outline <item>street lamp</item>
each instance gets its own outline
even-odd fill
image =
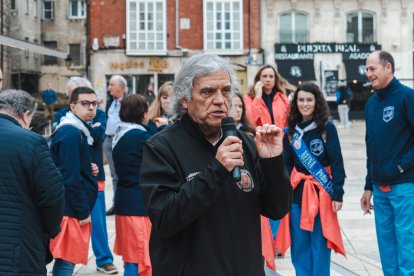
[[[70,69],[72,61],[72,59],[69,53],[66,59],[65,58],[65,63],[67,68]]]

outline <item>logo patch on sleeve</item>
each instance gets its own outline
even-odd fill
[[[247,170],[243,169],[241,169],[241,180],[236,182],[237,187],[244,192],[250,192],[252,191],[254,187],[254,183],[252,178],[250,174]]]

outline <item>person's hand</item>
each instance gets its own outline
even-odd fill
[[[167,118],[157,117],[159,118],[155,118],[154,121],[155,124],[157,128],[158,128],[164,125],[168,125],[168,120]]]
[[[91,163],[92,173],[93,176],[97,176],[99,172],[99,168],[98,168],[97,164],[93,163]]]
[[[263,88],[263,83],[260,81],[259,81],[255,84],[254,88],[255,92],[255,98],[262,98]]]
[[[89,215],[87,218],[83,220],[79,220],[79,225],[81,226],[88,225],[86,224],[91,223],[91,218]]]
[[[271,125],[265,124],[265,125],[257,127],[256,130],[255,142],[258,153],[261,158],[267,158],[279,156],[283,152],[282,134],[282,130],[275,125]]]
[[[234,136],[228,136],[222,143],[219,147],[216,154],[216,159],[230,172],[237,166],[242,167],[244,164],[243,158],[243,154],[242,141],[238,137]]]
[[[368,190],[365,190],[362,196],[360,201],[361,205],[361,209],[364,211],[364,215],[368,213],[369,214],[371,214],[371,210],[375,209],[374,208],[374,207],[371,203],[372,191]]]
[[[332,201],[333,212],[335,213],[340,210],[342,209],[342,207],[343,203],[338,201]]]
[[[287,99],[288,98],[289,103],[293,103],[292,102],[294,98],[294,92],[292,92],[288,95]]]

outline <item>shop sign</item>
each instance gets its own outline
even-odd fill
[[[317,53],[341,53],[349,55],[349,59],[363,59],[366,53],[370,53],[377,50],[381,50],[381,46],[375,43],[371,44],[351,43],[300,43],[296,44],[292,43],[275,43],[275,60],[306,60],[313,59],[313,55]]]
[[[125,62],[111,62],[110,67],[112,69],[119,69],[121,70],[135,68],[144,68],[144,62],[142,61],[129,61]]]
[[[162,73],[164,69],[165,69],[169,67],[169,63],[167,59],[164,59],[152,57],[152,58],[149,59],[149,71],[154,71],[160,73]]]

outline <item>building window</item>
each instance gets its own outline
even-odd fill
[[[70,0],[69,3],[69,18],[72,19],[82,19],[86,18],[86,2],[83,0]]]
[[[43,61],[43,65],[57,65],[58,63],[57,57],[44,55]],[[45,47],[52,49],[57,49],[57,41],[44,41],[43,43]]]
[[[127,0],[127,54],[166,54],[166,0]]]
[[[54,18],[54,1],[44,1],[43,4],[43,17],[41,17],[45,20],[53,20]]]
[[[352,43],[372,43],[376,41],[375,33],[374,14],[367,12],[363,12],[355,12],[347,14],[347,42]]]
[[[243,15],[242,6],[243,2],[240,0],[204,0],[204,49],[207,50],[220,53],[238,54],[243,52],[243,34],[242,13]]]
[[[297,12],[292,12],[288,13],[280,14],[279,21],[279,35],[280,43],[305,43],[309,41],[308,34],[308,17],[306,14]]]
[[[81,65],[81,44],[69,44],[69,53],[72,60],[71,59],[71,64],[77,66]]]
[[[11,7],[11,10],[16,10],[16,0],[11,0],[11,5],[10,3]]]

